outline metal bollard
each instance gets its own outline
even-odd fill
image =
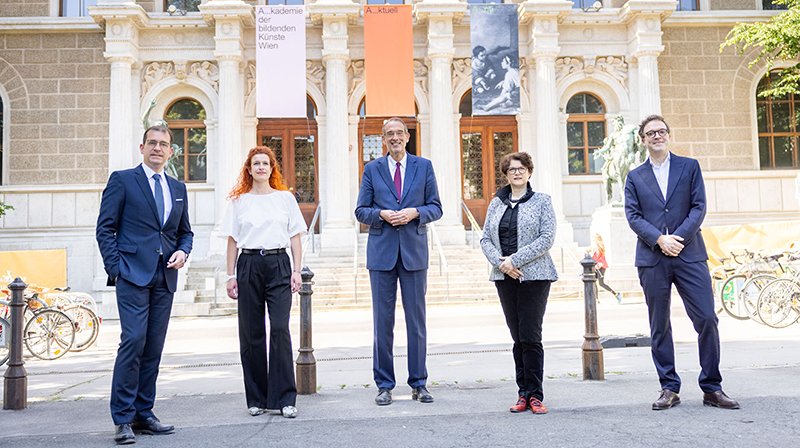
[[[585,328],[584,341],[582,345],[583,359],[583,380],[604,380],[603,346],[600,342],[597,327],[597,301],[598,293],[596,281],[597,281],[597,276],[594,268],[596,264],[595,260],[587,253],[581,261],[583,268],[583,272],[582,279],[584,283],[585,317]]]
[[[300,291],[300,347],[298,350],[299,354],[296,361],[297,390],[299,394],[304,395],[312,394],[316,393],[316,361],[313,353],[312,340],[312,310],[311,295],[313,294],[312,285],[313,272],[305,265],[301,271],[302,285]]]
[[[24,291],[27,286],[18,276],[8,287],[12,291],[11,310],[11,339],[10,356],[7,369],[4,375],[4,391],[3,410],[19,410],[27,408],[27,375],[22,358],[22,340],[24,320]]]

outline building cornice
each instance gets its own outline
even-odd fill
[[[362,10],[362,5],[353,2],[349,0],[317,0],[316,3],[306,4],[306,9],[311,19],[312,24],[317,25],[322,24],[323,18],[337,18],[335,17],[347,18],[348,24],[352,25],[356,24]]]
[[[664,21],[663,26],[702,26],[725,25],[734,25],[739,23],[766,22],[774,16],[784,11],[712,11],[690,12],[676,12]]]
[[[417,20],[418,24],[426,23],[430,17],[450,17],[455,24],[459,24],[467,13],[468,7],[467,3],[456,0],[424,0],[414,5],[413,10],[413,14]]]
[[[32,33],[51,32],[55,33],[78,32],[97,32],[103,29],[90,17],[2,17],[0,20],[0,34],[21,33]]]

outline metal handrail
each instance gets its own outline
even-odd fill
[[[315,228],[321,212],[322,203],[319,203],[316,208],[311,223],[309,227],[309,231],[306,235],[303,240],[302,247],[302,256],[305,260],[305,255],[310,241],[312,253],[316,253]]]
[[[482,235],[482,231],[481,226],[477,222],[474,216],[468,208],[464,201],[462,199],[461,203],[462,209],[467,217],[467,218],[470,223],[471,231],[470,229],[472,240],[472,247],[476,249],[476,237],[475,239],[476,228],[478,233]]]
[[[429,222],[427,226],[431,235],[431,239],[433,242],[439,256],[439,273],[441,276],[444,272],[446,284],[446,294],[447,292],[446,300],[449,300],[449,266],[447,262],[446,257],[444,252],[435,226],[433,222]]]

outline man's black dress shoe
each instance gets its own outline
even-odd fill
[[[677,406],[681,402],[678,394],[671,390],[667,389],[663,389],[659,398],[653,403],[652,408],[654,410],[665,410]]]
[[[389,389],[380,388],[378,394],[375,399],[375,403],[380,406],[388,405],[392,403],[392,395]]]
[[[174,425],[165,425],[160,422],[158,418],[154,417],[150,417],[142,421],[135,421],[132,426],[133,430],[139,431],[144,434],[155,435],[163,435],[172,434],[174,431]]]
[[[413,388],[411,396],[413,400],[417,400],[422,403],[432,403],[434,400],[432,396],[426,388],[425,386],[419,386],[421,387]]]
[[[131,444],[135,443],[135,436],[131,426],[131,424],[119,424],[121,425],[116,425],[116,429],[114,439],[117,445],[122,445]]]
[[[739,409],[740,407],[739,403],[729,397],[721,390],[710,393],[704,393],[703,400],[703,405],[708,406],[716,407],[724,409]]]

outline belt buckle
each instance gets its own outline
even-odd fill
[[[261,249],[260,248],[259,253],[261,256],[265,256],[266,254],[265,249]]]

